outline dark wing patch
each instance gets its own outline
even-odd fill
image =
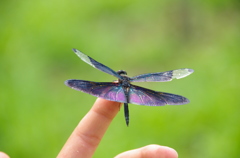
[[[76,80],[72,79],[74,80],[69,80],[65,81],[65,84],[70,87],[76,90],[84,92],[92,95],[98,97],[108,100],[114,101],[121,102],[125,103],[126,101],[124,93],[122,88],[118,83],[104,82],[94,82],[82,80]]]
[[[180,105],[189,103],[189,100],[186,98],[182,96],[169,93],[153,91],[153,90],[148,89],[133,85],[131,85],[130,92],[130,103],[134,104],[152,106],[160,106],[168,104],[169,105]]]

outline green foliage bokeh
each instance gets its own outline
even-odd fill
[[[77,48],[98,61],[103,63],[115,70],[125,69],[130,77],[144,73],[158,72],[181,68],[191,68],[195,70],[193,74],[183,79],[165,83],[144,83],[138,84],[151,89],[182,95],[190,99],[190,104],[178,106],[150,107],[130,104],[130,127],[125,126],[122,108],[112,123],[95,154],[94,157],[113,157],[121,152],[151,144],[158,144],[168,146],[177,150],[180,157],[187,158],[212,158],[239,157],[240,139],[239,113],[240,109],[239,84],[237,80],[240,76],[240,53],[240,4],[237,0],[203,1],[174,0],[126,1],[109,1],[105,0],[81,1],[72,0],[64,1],[48,0],[26,1],[0,1],[0,147],[0,151],[4,151],[12,157],[24,158],[29,157],[55,157],[79,121],[90,109],[96,98],[87,94],[72,90],[63,84],[66,79],[80,79],[94,81],[112,81],[116,79],[111,76],[101,72],[84,63],[70,49]]]

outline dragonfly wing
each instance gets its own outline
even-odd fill
[[[94,96],[102,98],[108,100],[120,102],[126,103],[126,100],[123,89],[122,88],[118,83],[106,82],[95,82],[80,80],[76,80],[72,79],[74,80],[69,80],[65,81],[65,84],[73,89],[87,93]]]
[[[168,104],[169,105],[180,105],[189,103],[189,100],[186,98],[182,96],[169,93],[153,91],[153,90],[148,89],[133,85],[132,84],[130,89],[129,96],[130,94],[129,98],[130,98],[129,102],[133,104],[143,105],[152,106],[160,106]]]
[[[155,73],[151,73],[139,75],[131,78],[130,81],[133,82],[161,82],[172,81],[170,80],[177,78],[175,79],[179,79],[187,76],[194,72],[194,70],[186,68],[182,68],[182,69],[173,70],[164,72]]]
[[[73,50],[78,57],[85,62],[97,69],[104,72],[114,76],[120,79],[122,79],[122,77],[117,73],[108,67],[100,63],[88,56],[76,49],[73,49]]]

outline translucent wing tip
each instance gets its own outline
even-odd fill
[[[91,61],[89,56],[86,55],[80,51],[74,48],[72,49],[77,56],[82,60],[92,66],[95,67]]]
[[[180,79],[185,77],[193,73],[195,71],[193,69],[183,68],[182,69],[174,70],[173,69],[173,73],[172,76],[173,74],[172,78]]]

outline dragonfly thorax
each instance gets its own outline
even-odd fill
[[[122,76],[122,79],[118,79],[118,82],[124,87],[130,87],[131,86],[130,82],[130,78],[126,76]]]
[[[117,81],[120,82],[118,83],[122,84],[123,87],[130,87],[130,80],[128,76],[127,78],[127,72],[123,70],[120,70],[116,72],[121,76],[123,77]]]

